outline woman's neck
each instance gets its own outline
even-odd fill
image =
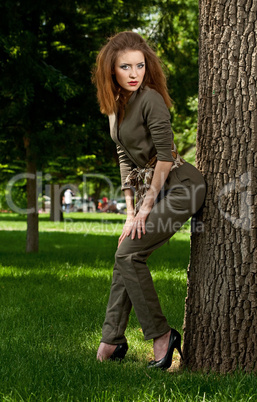
[[[120,91],[118,101],[118,125],[119,127],[122,122],[124,117],[126,104],[127,104],[132,93],[133,92],[124,91]]]

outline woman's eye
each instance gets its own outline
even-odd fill
[[[129,65],[123,65],[119,67],[122,68],[120,69],[127,70],[131,68]],[[141,69],[146,65],[144,63],[141,63],[137,65],[138,70],[139,69]]]

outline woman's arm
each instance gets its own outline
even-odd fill
[[[124,192],[126,203],[127,212],[127,216],[131,216],[132,214],[134,217],[134,193],[131,188],[127,188],[129,189],[125,189]]]
[[[161,161],[157,161],[155,168],[153,177],[150,188],[148,190],[142,205],[139,210],[139,211],[134,220],[131,238],[134,239],[137,231],[138,238],[141,239],[141,233],[146,234],[145,225],[146,219],[150,212],[158,195],[162,188],[167,178],[171,168],[174,162]]]
[[[154,203],[166,180],[170,171],[173,162],[157,161],[155,168],[153,177],[150,188],[148,190],[142,205],[137,215],[134,218],[134,198],[133,191],[130,189],[125,190],[125,194],[127,207],[127,219],[123,229],[122,235],[120,236],[118,245],[118,247],[125,238],[131,234],[131,239],[134,239],[137,232],[139,240],[141,237],[141,233],[146,234],[145,223],[147,218],[154,204]]]
[[[173,164],[173,162],[161,161],[157,161],[155,168],[153,177],[150,188],[149,188],[147,192],[143,203],[140,209],[140,211],[144,212],[145,211],[148,215],[147,211],[150,209],[151,210],[154,203],[164,184],[167,178],[171,168]]]
[[[127,214],[126,222],[125,222],[121,236],[119,237],[118,246],[119,248],[119,246],[124,239],[126,237],[130,235],[133,226],[134,220],[134,192],[129,188],[124,190],[125,200],[126,200]]]

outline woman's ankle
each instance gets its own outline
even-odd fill
[[[155,360],[157,361],[161,359],[166,355],[168,348],[171,330],[168,331],[168,332],[163,335],[159,337],[154,339],[154,346],[153,344]]]
[[[97,360],[101,361],[108,360],[113,353],[117,346],[118,345],[109,344],[102,342],[101,342],[98,349],[97,354]]]

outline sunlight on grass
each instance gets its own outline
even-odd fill
[[[109,295],[115,251],[125,216],[109,214],[67,214],[69,221],[60,223],[48,222],[49,216],[40,216],[40,253],[29,255],[25,254],[26,228],[25,218],[14,214],[0,214],[0,244],[1,254],[0,277],[0,401],[19,401],[174,401],[250,401],[257,400],[256,376],[238,372],[231,375],[193,373],[179,370],[179,356],[175,352],[171,369],[166,372],[146,370],[147,362],[153,358],[152,341],[144,341],[143,334],[134,312],[132,310],[126,333],[130,348],[123,363],[111,362],[98,363],[95,357],[101,337],[101,328]],[[148,262],[164,313],[170,324],[182,332],[186,291],[186,271],[189,259],[189,223],[185,229],[176,234],[171,240],[150,256]]]

